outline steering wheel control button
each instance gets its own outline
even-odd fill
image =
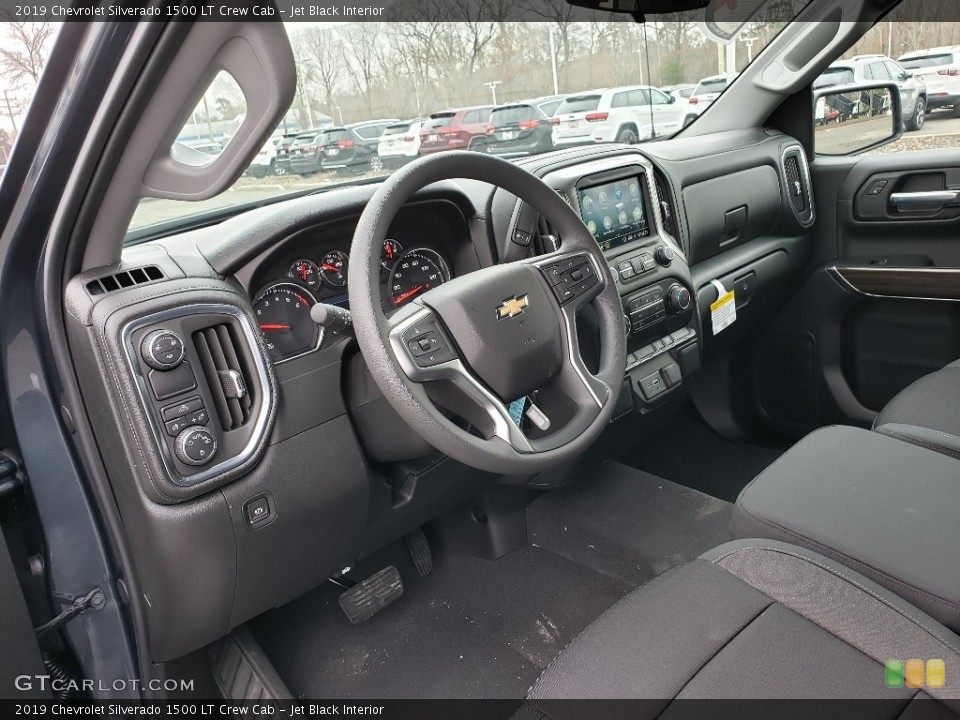
[[[587,256],[581,255],[564,259],[564,260],[546,267],[542,270],[550,285],[556,298],[562,305],[584,294],[594,287],[599,282],[596,271]]]
[[[166,400],[196,389],[197,385],[196,379],[191,366],[189,362],[185,361],[172,370],[151,370],[147,377],[157,400]]]
[[[270,500],[267,496],[260,496],[246,502],[244,506],[244,517],[248,525],[252,527],[263,525],[273,518],[273,513]]]
[[[176,438],[175,447],[175,453],[178,459],[186,465],[199,466],[209,463],[213,458],[217,449],[217,440],[211,431],[204,427],[189,427],[181,432]]]
[[[549,285],[553,286],[570,281],[570,277],[575,268],[588,264],[588,259],[584,256],[569,257],[543,268],[543,272],[547,280]]]
[[[418,324],[404,333],[402,339],[415,364],[421,368],[432,367],[456,359],[456,354],[434,320],[429,320]]]
[[[167,330],[158,330],[148,334],[144,339],[141,345],[141,354],[145,363],[154,370],[166,371],[174,369],[184,360],[185,348],[182,338],[174,332]]]

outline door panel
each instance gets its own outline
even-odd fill
[[[798,435],[818,425],[837,422],[868,425],[883,405],[912,381],[960,357],[960,201],[935,207],[899,206],[893,200],[897,194],[960,189],[960,150],[884,153],[860,158],[815,158],[810,167],[820,215],[815,232],[815,257],[810,275],[762,338],[756,356],[758,378],[775,378],[776,382],[757,382],[757,401],[762,416],[777,430]],[[792,366],[784,349],[796,346],[796,337],[805,337],[805,347],[812,346],[812,362],[804,363],[802,376],[784,369]],[[783,383],[790,383],[804,403],[785,403],[773,393],[783,393]]]

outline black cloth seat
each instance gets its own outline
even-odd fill
[[[874,430],[960,459],[960,359],[942,369],[927,375],[914,382],[893,398],[878,415],[873,426]]]
[[[890,702],[888,717],[956,717],[949,708],[960,694],[960,638],[929,616],[868,579],[823,556],[786,543],[754,539],[729,543],[662,575],[632,592],[590,625],[550,664],[529,692],[519,718],[583,716],[576,703],[551,703],[563,699],[648,699],[639,705],[603,707],[603,717],[653,718],[685,715],[684,699],[728,698],[735,699],[882,699]],[[885,685],[884,665],[889,659],[942,659],[945,664],[946,686],[939,688],[890,688]],[[855,708],[847,707],[844,716],[856,715]]]
[[[836,426],[819,429],[802,439],[743,489],[733,510],[732,527],[734,538],[768,538],[806,547],[869,577],[953,629],[960,631],[960,563],[956,561],[960,538],[960,460],[861,428]]]

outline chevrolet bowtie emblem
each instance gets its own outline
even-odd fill
[[[506,299],[497,309],[497,319],[500,320],[512,318],[522,314],[529,304],[528,295],[520,297],[516,296]]]

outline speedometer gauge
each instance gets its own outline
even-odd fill
[[[292,283],[278,282],[269,286],[259,293],[253,304],[255,314],[273,362],[281,362],[308,353],[318,348],[322,339],[321,329],[310,317],[311,308],[316,304],[316,299],[305,289]]]
[[[395,307],[400,307],[416,297],[449,280],[450,273],[444,260],[437,252],[424,248],[414,248],[401,255],[395,264],[389,280],[389,286],[392,302]]]

